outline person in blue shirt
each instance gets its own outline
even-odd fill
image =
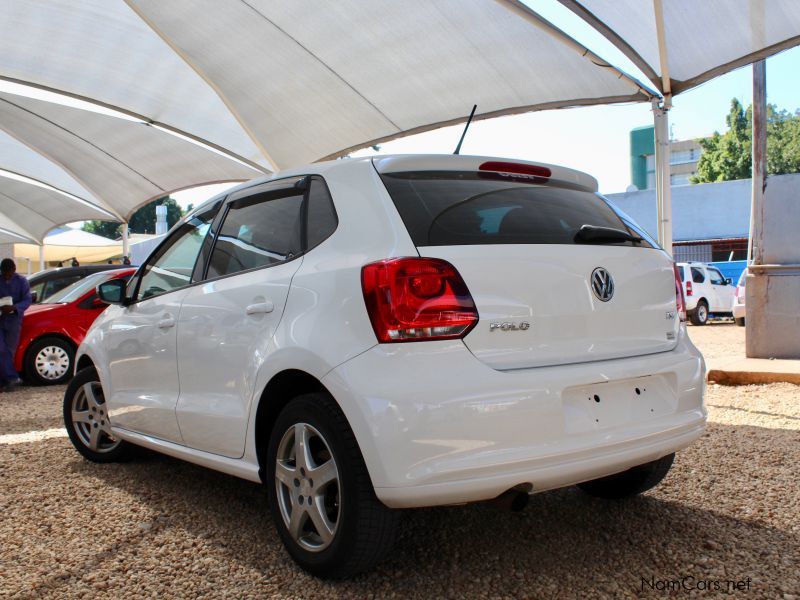
[[[18,345],[24,311],[30,306],[32,301],[29,284],[26,278],[16,273],[16,265],[12,259],[7,258],[0,261],[0,298],[11,297],[11,303],[2,305],[0,309],[0,382],[2,391],[11,391],[22,382],[14,368],[14,355]]]

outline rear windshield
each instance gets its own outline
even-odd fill
[[[382,179],[415,245],[424,246],[499,244],[575,244],[575,234],[584,225],[614,228],[636,235],[600,196],[586,191],[496,178],[488,173],[424,171],[381,174]],[[625,241],[614,245],[636,245],[652,247],[647,241],[637,242]]]

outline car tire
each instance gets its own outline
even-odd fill
[[[690,319],[692,324],[698,326],[706,325],[709,316],[708,309],[708,305],[705,300],[700,300],[697,305],[694,311],[691,312]]]
[[[344,415],[338,406],[327,394],[313,393],[295,397],[279,414],[269,440],[265,476],[270,507],[275,525],[288,552],[303,569],[320,578],[342,579],[371,568],[388,552],[394,541],[399,515],[378,500],[354,435]],[[304,458],[296,459],[301,451]]]
[[[745,325],[745,317],[734,318],[736,326],[744,327]]]
[[[70,342],[60,337],[51,336],[38,339],[30,345],[26,351],[23,367],[25,379],[29,382],[36,385],[52,385],[66,383],[72,376],[75,354],[75,346]]]
[[[78,452],[91,461],[99,463],[120,462],[130,457],[132,448],[129,443],[114,438],[111,432],[103,391],[96,370],[92,368],[86,368],[77,373],[69,384],[65,393],[63,405],[63,416],[66,429],[71,442]]]
[[[640,494],[658,485],[664,478],[669,471],[673,463],[676,454],[672,453],[657,460],[634,467],[626,471],[603,478],[582,483],[578,486],[586,493],[593,496],[606,499],[621,499]]]

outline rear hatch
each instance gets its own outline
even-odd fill
[[[676,311],[675,277],[672,262],[648,237],[619,215],[595,192],[596,182],[584,174],[553,166],[519,162],[510,163],[476,157],[439,157],[397,157],[375,160],[375,165],[420,255],[443,259],[451,263],[461,274],[477,306],[480,321],[463,340],[472,353],[489,366],[502,370],[577,363],[662,352],[675,348],[679,323]],[[625,234],[639,240],[622,239]]]

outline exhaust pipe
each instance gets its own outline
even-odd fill
[[[489,502],[496,508],[507,511],[518,512],[523,510],[527,505],[529,501],[529,492],[519,488],[531,488],[530,484],[525,484],[508,490]]]

